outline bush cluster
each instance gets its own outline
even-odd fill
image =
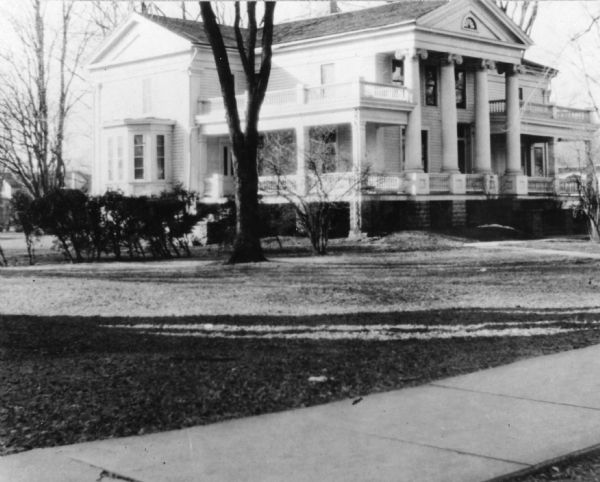
[[[14,211],[18,221],[28,239],[42,233],[55,236],[60,250],[67,259],[75,262],[98,260],[104,255],[110,255],[117,259],[125,257],[136,258],[150,256],[154,258],[169,258],[175,256],[190,255],[189,236],[200,215],[189,209],[193,204],[193,195],[179,188],[156,196],[129,197],[119,192],[108,192],[101,196],[88,196],[80,191],[64,189],[54,190],[41,198],[33,200],[22,194],[14,198]]]

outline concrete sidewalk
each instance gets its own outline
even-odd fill
[[[530,359],[501,367],[439,381],[424,386],[368,396],[356,404],[350,400],[313,407],[175,431],[32,451],[0,458],[0,482],[84,482],[120,480],[149,482],[236,481],[481,481],[516,472],[555,458],[600,444],[600,350],[599,346]]]

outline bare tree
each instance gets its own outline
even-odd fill
[[[359,172],[352,168],[352,160],[343,156],[334,148],[335,130],[325,126],[310,129],[310,140],[308,150],[304,153],[301,147],[297,147],[290,131],[276,131],[263,134],[259,156],[259,168],[266,176],[261,184],[261,190],[267,194],[278,196],[293,208],[300,231],[308,237],[315,253],[321,255],[327,254],[327,250],[333,217],[342,210],[344,205],[357,201],[356,197],[368,180],[369,174],[368,165]],[[305,175],[295,174],[296,149],[300,149],[301,158],[305,166]]]
[[[84,93],[77,93],[73,87],[90,35],[86,30],[74,41],[75,34],[72,23],[74,2],[63,0],[60,6],[60,29],[52,35],[47,29],[41,0],[31,0],[28,21],[20,23],[15,22],[15,32],[19,38],[22,51],[1,54],[7,68],[0,75],[0,166],[9,171],[32,197],[39,198],[53,189],[63,187],[65,175],[65,161],[63,152],[65,136],[65,123],[71,110]]]
[[[518,1],[512,0],[497,0],[496,3],[527,35],[530,35],[538,13],[539,0],[522,0]]]
[[[230,263],[265,261],[259,235],[257,152],[258,146],[258,123],[260,110],[264,99],[271,71],[271,65],[273,34],[273,21],[275,2],[265,2],[261,30],[257,23],[256,2],[246,2],[246,13],[247,29],[241,27],[242,16],[239,2],[235,2],[235,14],[234,27],[237,49],[245,73],[248,96],[245,111],[245,124],[242,130],[239,110],[235,96],[234,77],[231,71],[229,56],[219,25],[210,2],[202,1],[200,5],[204,29],[212,50],[223,97],[234,158],[235,195],[236,213],[236,231]],[[256,49],[260,42],[260,63],[256,58]]]

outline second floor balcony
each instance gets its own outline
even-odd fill
[[[594,122],[591,109],[581,109],[559,106],[552,104],[544,104],[525,102],[521,102],[521,113],[522,117],[527,117],[548,120],[552,120],[570,123],[589,124]],[[495,116],[502,116],[506,115],[506,101],[503,99],[499,100],[494,100],[490,101],[490,115]]]
[[[309,87],[302,85],[289,89],[267,91],[261,111],[262,116],[302,113],[338,108],[371,107],[406,111],[410,111],[414,107],[411,91],[402,85],[371,82],[359,78],[355,81],[320,85]],[[223,120],[225,108],[222,97],[198,100],[197,115],[197,120],[201,123]],[[239,113],[243,116],[247,103],[247,93],[236,96]]]

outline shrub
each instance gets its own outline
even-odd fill
[[[33,200],[24,196],[16,196],[15,211],[27,237],[42,232],[56,237],[61,251],[67,259],[77,262],[98,259],[104,254],[112,255],[120,260],[125,252],[130,258],[145,256],[148,251],[153,258],[165,258],[190,254],[188,237],[200,217],[191,211],[193,195],[179,188],[171,192],[167,192],[155,197],[129,197],[117,192],[108,192],[101,196],[90,197],[78,190],[56,190],[39,199]]]

